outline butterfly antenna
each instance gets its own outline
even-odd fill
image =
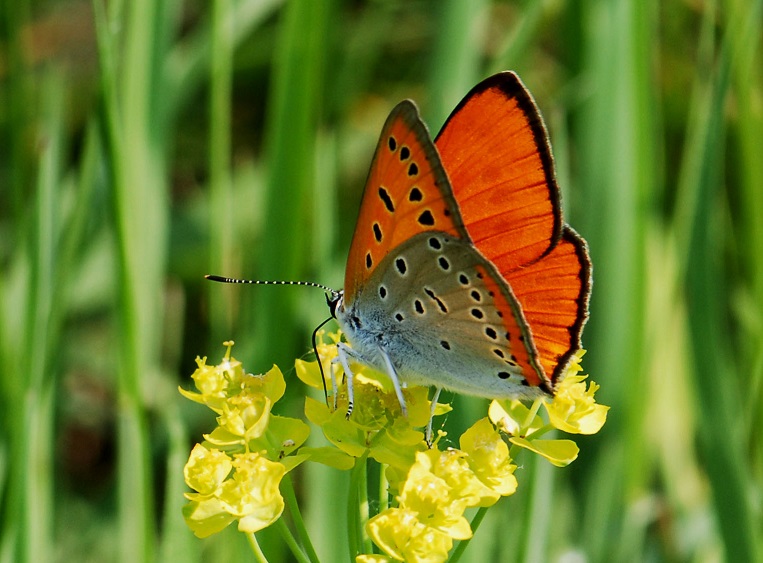
[[[223,283],[241,284],[262,285],[289,285],[315,287],[331,293],[332,295],[339,293],[335,290],[322,284],[314,282],[300,281],[263,280],[251,280],[226,277],[208,274],[204,278],[213,281]]]

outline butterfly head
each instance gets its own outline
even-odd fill
[[[341,308],[343,304],[344,291],[342,290],[337,291],[333,290],[325,295],[327,304],[329,308],[330,312],[332,318],[337,318],[337,310]]]

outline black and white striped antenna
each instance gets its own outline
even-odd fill
[[[223,283],[261,285],[289,285],[315,287],[334,294],[338,293],[338,291],[319,283],[314,282],[300,281],[265,280],[254,280],[234,278],[208,274],[204,277],[211,281]]]

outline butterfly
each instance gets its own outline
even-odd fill
[[[344,289],[326,296],[331,311],[349,344],[339,342],[337,360],[343,367],[348,381],[349,417],[353,401],[351,361],[363,364],[389,375],[404,414],[406,409],[402,388],[406,383],[428,386],[480,397],[532,399],[552,395],[576,352],[581,348],[581,333],[586,322],[591,284],[591,263],[585,240],[563,222],[558,187],[546,128],[533,98],[514,72],[501,72],[478,83],[454,109],[434,142],[410,99],[397,104],[384,124],[365,186],[346,267]]]

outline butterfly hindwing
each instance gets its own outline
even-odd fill
[[[366,358],[374,357],[377,345],[386,352],[403,381],[448,388],[458,392],[487,397],[534,397],[550,390],[537,365],[537,353],[526,345],[531,341],[523,315],[509,287],[500,281],[493,266],[467,241],[439,231],[432,231],[416,235],[396,247],[386,256],[357,297],[355,307],[351,307],[346,316],[360,319],[357,329],[349,328],[353,343]]]
[[[467,238],[446,176],[428,132],[421,120],[415,105],[407,100],[397,105],[390,114],[382,131],[363,194],[359,216],[350,249],[345,276],[344,297],[346,304],[351,304],[357,293],[390,250],[419,233],[430,230],[439,230],[460,238]]]
[[[586,243],[575,231],[565,225],[561,240],[546,257],[524,268],[520,268],[508,274],[507,279],[521,306],[533,334],[533,341],[539,353],[542,366],[554,385],[563,374],[573,354],[581,348],[581,334],[588,315],[588,303],[591,285],[591,265]]]

